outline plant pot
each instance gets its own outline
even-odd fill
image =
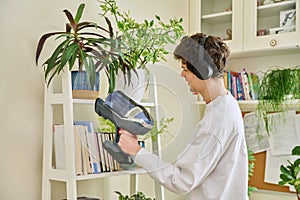
[[[129,84],[128,83],[127,84],[128,80],[126,82],[122,73],[118,74],[117,79],[115,90],[120,90],[137,102],[141,102],[147,87],[147,72],[143,69],[136,69],[137,74],[133,73]]]
[[[99,73],[96,73],[96,76],[95,85],[92,87],[88,79],[85,71],[73,71],[71,72],[72,86],[72,95],[74,99],[89,99],[94,100],[99,97],[100,93],[99,88],[100,82],[100,78]]]

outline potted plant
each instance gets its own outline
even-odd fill
[[[293,162],[292,162],[288,160],[288,165],[285,166],[283,165],[280,166],[280,170],[281,172],[280,177],[281,181],[279,181],[279,185],[283,186],[287,184],[293,186],[296,192],[297,198],[299,200],[300,200],[300,159],[299,157]],[[292,150],[292,155],[299,156],[300,156],[300,146],[295,146]]]
[[[72,71],[76,65],[79,72],[85,70],[87,77],[82,78],[87,81],[86,85],[87,89],[93,89],[97,78],[99,80],[97,73],[102,69],[115,62],[121,63],[122,57],[121,49],[123,48],[122,45],[114,35],[112,27],[108,18],[104,17],[107,24],[107,28],[97,25],[97,23],[89,21],[80,22],[84,10],[85,4],[81,3],[78,8],[75,16],[69,11],[67,9],[63,10],[68,20],[65,31],[50,32],[42,35],[38,42],[36,53],[36,63],[38,66],[38,61],[45,44],[46,40],[55,36],[55,40],[60,41],[59,43],[51,54],[43,64],[47,86],[50,84],[53,78],[64,70],[68,70]],[[118,68],[122,69],[122,65]]]
[[[284,122],[284,112],[291,108],[290,104],[292,100],[299,99],[300,97],[300,70],[299,66],[292,68],[286,68],[284,69],[276,67],[271,69],[264,73],[263,77],[262,77],[258,93],[259,97],[258,104],[258,113],[261,118],[266,122],[266,127],[268,134],[272,126],[272,120],[267,120],[267,114],[271,112],[281,112]],[[299,109],[299,103],[297,103],[298,107]]]
[[[119,195],[118,198],[120,200],[153,200],[151,199],[153,198],[146,197],[144,193],[139,191],[137,193],[130,196],[126,195],[124,195],[120,192],[119,191],[115,191],[115,193]],[[153,199],[154,200],[155,200],[155,198]]]
[[[114,24],[116,27],[116,34],[120,39],[125,48],[122,49],[122,53],[124,57],[124,61],[129,67],[127,73],[123,73],[125,81],[129,85],[133,71],[136,75],[136,69],[147,69],[147,63],[152,63],[153,64],[162,60],[166,60],[165,57],[168,53],[165,46],[169,44],[174,44],[177,40],[183,36],[184,32],[182,25],[183,20],[174,18],[169,20],[169,23],[164,23],[157,14],[153,20],[145,20],[142,22],[138,22],[130,15],[130,11],[125,12],[119,8],[115,0],[99,0],[101,12],[101,16],[112,16],[114,20]],[[108,73],[109,77],[110,93],[115,89],[116,79],[118,72],[118,61],[109,66]]]
[[[161,134],[163,133],[167,133],[167,130],[166,130],[171,122],[175,119],[173,118],[161,118],[159,121],[159,128],[158,125],[158,121],[155,121],[154,124],[153,129],[148,133],[142,137],[141,138],[143,141],[149,138],[151,138],[152,141],[157,141],[157,137]]]

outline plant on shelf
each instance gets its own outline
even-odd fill
[[[166,129],[167,129],[169,125],[174,119],[175,118],[161,118],[159,122],[159,127],[158,125],[158,121],[155,121],[154,124],[153,129],[148,133],[140,138],[143,140],[147,140],[145,139],[151,138],[152,141],[157,141],[157,137],[161,134],[166,133],[168,133]]]
[[[259,89],[258,113],[261,118],[266,122],[266,127],[268,134],[271,126],[272,128],[272,122],[266,118],[269,112],[281,112],[283,113],[289,109],[289,104],[293,100],[300,98],[300,70],[299,66],[295,66],[297,67],[283,69],[278,67],[271,69],[264,73],[263,77],[262,77]],[[282,116],[284,117],[284,113]]]
[[[131,16],[130,11],[126,12],[120,9],[115,0],[97,0],[100,2],[101,16],[111,16],[114,20],[116,28],[116,35],[121,38],[121,42],[126,48],[122,49],[125,63],[130,67],[127,73],[123,73],[125,82],[130,83],[132,72],[136,73],[135,69],[147,69],[146,65],[149,63],[153,64],[162,60],[166,61],[165,57],[168,53],[166,46],[169,44],[175,44],[176,41],[183,36],[184,30],[182,25],[183,19],[170,19],[168,23],[163,22],[160,16],[156,15],[154,19],[150,20],[145,19],[142,23],[138,22]],[[114,62],[107,69],[107,73],[109,77],[110,93],[115,89],[116,75],[118,74],[119,62]]]
[[[282,186],[287,185],[287,184],[294,187],[295,191],[296,191],[297,199],[300,200],[300,159],[299,157],[293,162],[292,162],[288,160],[288,165],[285,166],[283,165],[280,166],[280,172],[281,170],[280,178],[281,180],[278,184]],[[292,155],[296,156],[300,156],[300,146],[295,146],[292,150]]]
[[[116,128],[115,127],[114,123],[109,120],[110,119],[105,119],[104,117],[100,116],[97,115],[97,117],[99,124],[97,129],[96,130],[97,132],[106,133],[115,133]]]
[[[92,88],[95,84],[96,77],[96,73],[111,63],[117,62],[121,64],[122,56],[121,51],[123,47],[118,38],[114,36],[113,30],[109,21],[108,18],[104,17],[108,28],[97,25],[97,23],[89,21],[80,22],[84,10],[85,4],[81,3],[77,9],[76,15],[74,17],[68,9],[63,10],[68,20],[65,31],[50,32],[42,35],[38,42],[36,53],[36,63],[37,65],[46,40],[55,36],[55,40],[60,41],[57,45],[55,49],[42,65],[44,67],[45,75],[45,79],[48,87],[54,77],[65,69],[72,71],[76,65],[79,71],[85,70],[87,74],[88,80]],[[121,70],[127,66],[124,65],[119,67]]]
[[[124,195],[120,192],[119,191],[115,191],[115,193],[119,195],[118,198],[120,200],[153,200],[151,199],[153,198],[146,197],[144,193],[139,191],[137,193],[130,196],[128,195]],[[155,200],[155,198],[153,199],[154,200]]]
[[[255,159],[254,154],[253,156],[254,152],[252,150],[248,149],[248,180],[249,182],[251,175],[252,177],[254,172],[254,168],[255,162],[254,164]],[[248,188],[248,196],[250,196],[251,192],[255,191],[256,189],[257,191],[257,188],[249,185]]]

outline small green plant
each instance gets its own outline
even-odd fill
[[[152,130],[143,137],[142,140],[147,140],[145,139],[151,138],[153,142],[154,141],[157,141],[158,134],[159,135],[163,133],[167,132],[168,125],[175,119],[173,118],[161,118],[161,120],[159,122],[160,126],[158,127],[157,121],[154,122],[154,126]]]
[[[300,200],[300,157],[293,162],[292,162],[288,160],[287,159],[288,165],[285,166],[283,165],[280,166],[280,170],[281,172],[280,177],[281,181],[279,181],[279,185],[283,186],[287,184],[293,186],[296,191],[296,193],[298,200]],[[297,146],[292,149],[292,155],[299,156],[300,156],[300,146]]]
[[[96,130],[97,132],[106,133],[114,133],[116,129],[114,124],[108,119],[106,119],[101,116],[97,116],[98,122],[99,122],[99,126]]]
[[[253,154],[254,152],[252,150],[248,149],[248,181],[249,181],[251,176],[253,176],[254,169],[254,165],[255,157]],[[256,190],[257,190],[257,188],[252,186],[248,186],[248,196],[250,196],[251,192],[252,192]]]
[[[130,196],[126,195],[124,195],[120,192],[119,191],[115,191],[115,193],[119,195],[119,198],[117,199],[122,200],[153,200],[151,199],[153,198],[146,197],[144,193],[143,192],[139,192],[139,190],[137,193]],[[154,200],[155,200],[155,198],[153,199]]]

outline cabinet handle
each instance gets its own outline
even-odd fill
[[[270,42],[270,45],[273,47],[277,45],[277,41],[274,39],[273,38]]]

